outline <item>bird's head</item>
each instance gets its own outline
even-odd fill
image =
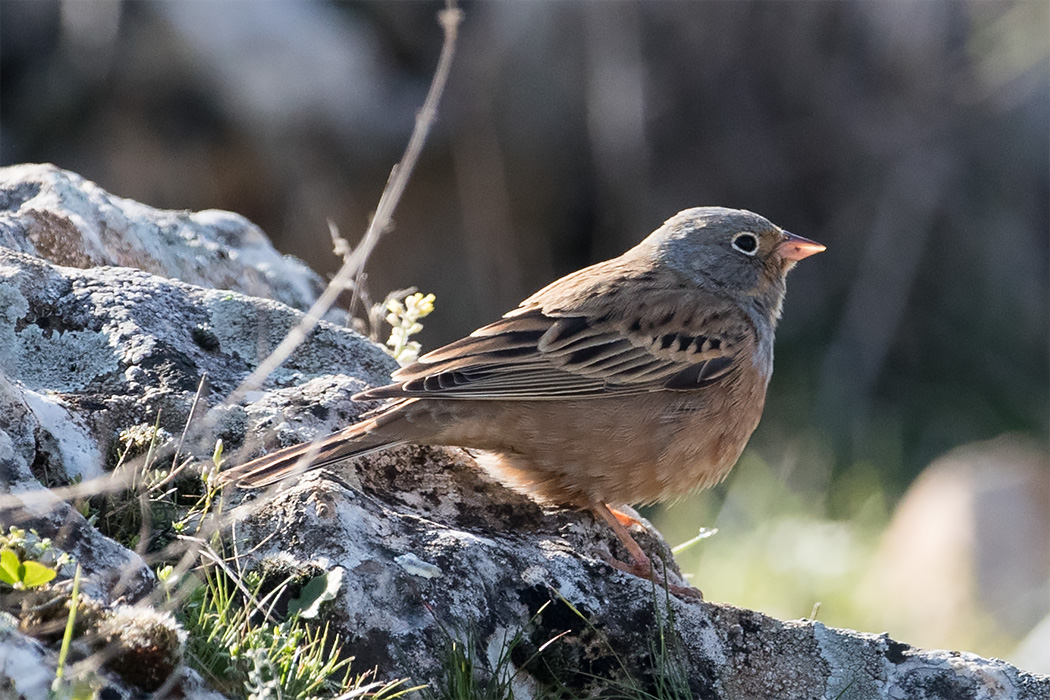
[[[656,257],[656,262],[680,277],[684,283],[712,291],[719,291],[745,303],[750,300],[774,321],[778,318],[784,294],[786,274],[797,261],[825,250],[825,246],[784,230],[762,217],[749,211],[715,207],[700,207],[682,211],[672,217],[638,246],[637,251]]]

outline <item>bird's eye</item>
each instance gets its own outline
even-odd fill
[[[756,252],[758,247],[758,242],[756,237],[752,233],[744,232],[736,235],[732,241],[732,246],[737,250],[749,256],[753,256]]]

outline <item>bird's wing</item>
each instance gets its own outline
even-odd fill
[[[534,296],[496,322],[479,329],[467,337],[422,356],[418,361],[395,372],[392,384],[362,392],[361,398],[436,397],[454,399],[546,400],[583,398],[664,390],[695,391],[731,375],[754,341],[754,329],[747,317],[732,304],[713,295],[685,289],[651,289],[637,295],[638,302],[626,305],[613,294],[577,295],[566,305]]]

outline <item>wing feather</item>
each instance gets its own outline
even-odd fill
[[[640,296],[647,304],[626,305],[626,310],[613,314],[610,295],[592,295],[581,308],[559,308],[536,295],[498,321],[475,331],[469,336],[424,355],[418,361],[393,373],[394,384],[362,392],[361,398],[403,398],[417,396],[463,399],[537,400],[598,397],[613,394],[699,390],[731,375],[743,350],[754,341],[754,330],[748,319],[726,300],[691,289],[653,289]]]

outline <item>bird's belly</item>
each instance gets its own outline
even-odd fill
[[[721,481],[736,461],[761,414],[761,400],[753,411],[741,412],[730,406],[699,403],[687,394],[657,393],[624,399],[620,397],[580,400],[568,406],[563,402],[479,402],[475,409],[486,413],[489,419],[466,429],[460,424],[441,438],[443,443],[479,448],[496,453],[493,459],[483,460],[484,467],[506,483],[542,501],[586,507],[595,502],[622,505],[672,500]]]

